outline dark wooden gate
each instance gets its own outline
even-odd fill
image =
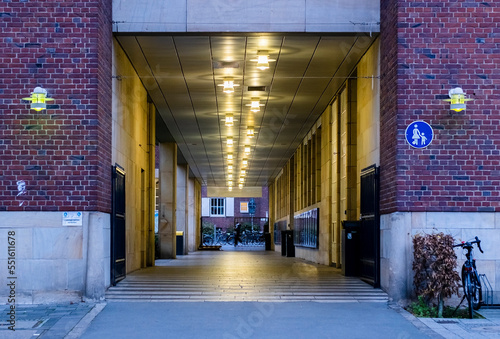
[[[117,165],[112,168],[113,173],[112,188],[112,204],[111,227],[111,282],[113,286],[119,281],[125,278],[126,273],[125,226],[125,171],[119,166]]]
[[[376,287],[380,287],[380,228],[379,205],[379,169],[374,165],[366,168],[361,171],[360,206],[361,232],[360,231],[361,243],[361,261],[360,274],[362,279]]]

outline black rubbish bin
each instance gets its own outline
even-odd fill
[[[361,226],[359,221],[343,221],[342,224],[343,227],[342,232],[342,264],[341,262],[342,274],[345,276],[358,276],[360,269],[360,236]]]
[[[293,235],[293,230],[288,230],[286,234],[286,256],[289,257],[295,257],[295,249]]]
[[[177,231],[176,234],[176,255],[183,255],[184,253],[184,238],[183,231]]]
[[[287,250],[287,241],[286,232],[288,231],[281,231],[281,254],[282,256],[286,256]]]
[[[266,251],[270,251],[271,249],[271,233],[267,232],[264,233],[265,249]]]
[[[281,231],[281,252],[282,256],[291,257],[295,257],[295,248],[293,238],[293,230],[283,230],[285,231]]]

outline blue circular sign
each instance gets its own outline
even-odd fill
[[[421,121],[414,121],[406,127],[405,136],[406,140],[412,147],[417,148],[424,148],[428,146],[432,142],[433,138],[433,130],[431,126],[427,122]]]

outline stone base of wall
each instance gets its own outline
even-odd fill
[[[5,248],[0,253],[0,288],[0,299],[7,303],[7,298],[10,294],[10,287],[4,282],[15,281],[15,303],[20,304],[32,304],[77,301],[82,299],[95,300],[103,299],[106,288],[110,285],[110,218],[109,214],[98,212],[82,212],[82,220],[81,225],[63,226],[63,212],[0,212],[0,248]],[[7,250],[9,238],[9,233],[15,242],[15,248],[14,255],[15,267],[12,271],[8,269],[9,254]]]
[[[464,212],[398,212],[381,216],[381,287],[396,301],[404,302],[414,296],[412,263],[413,259],[413,251],[412,238],[415,234],[436,233],[442,232],[453,236],[456,242],[471,240],[477,235],[482,242],[481,246],[484,252],[480,253],[477,249],[474,253],[477,263],[478,272],[486,275],[492,286],[494,293],[494,303],[500,303],[500,245],[500,213]],[[460,249],[456,249],[459,268],[465,259],[465,257]]]

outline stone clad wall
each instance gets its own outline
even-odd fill
[[[333,23],[335,32],[379,32],[379,2],[371,0],[314,1],[292,0],[256,0],[252,1],[192,0],[156,1],[152,2],[123,0],[113,0],[113,13],[114,31],[119,33],[126,32],[331,32]]]

